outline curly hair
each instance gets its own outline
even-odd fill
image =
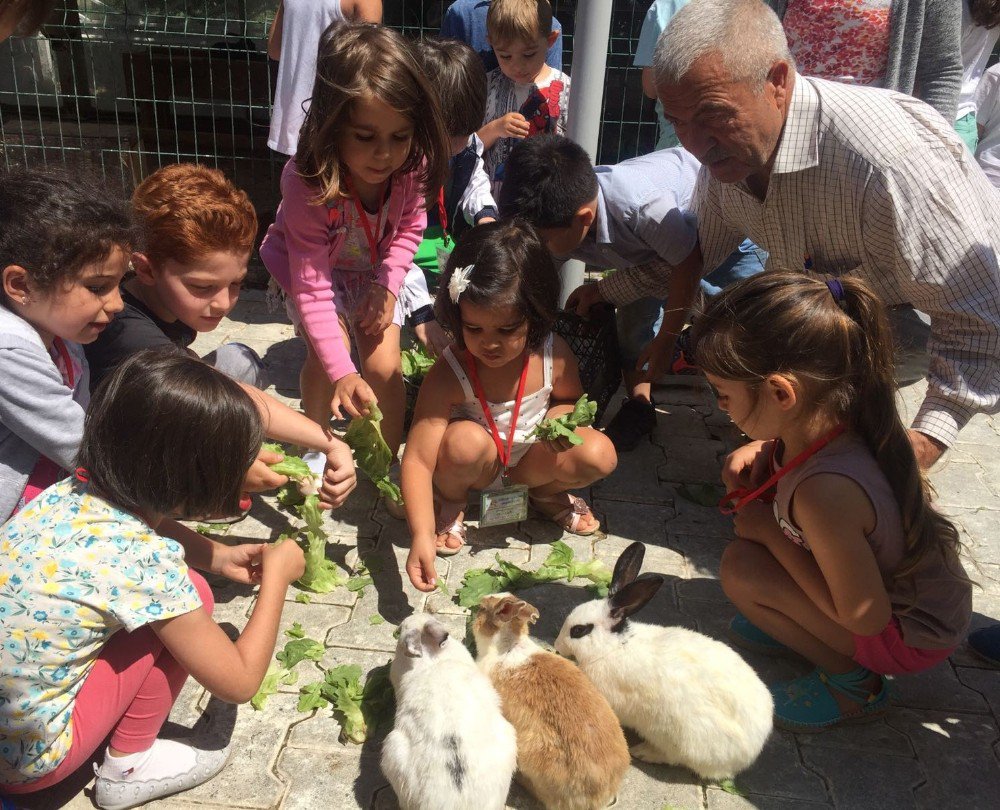
[[[15,264],[27,270],[29,283],[39,292],[46,293],[64,283],[78,278],[85,266],[104,260],[118,247],[128,254],[140,245],[140,236],[129,205],[123,194],[112,190],[103,180],[86,172],[70,174],[60,170],[16,170],[0,177],[0,271]]]
[[[173,260],[188,265],[214,251],[248,254],[253,248],[258,228],[257,216],[248,195],[228,180],[222,172],[201,165],[182,163],[165,166],[148,177],[133,193],[132,202],[136,217],[144,232],[146,252],[153,261]]]

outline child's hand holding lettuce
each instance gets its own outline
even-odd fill
[[[588,426],[593,424],[597,409],[597,403],[589,401],[587,395],[583,394],[576,403],[572,412],[545,419],[533,430],[531,435],[543,441],[554,442],[564,438],[570,445],[576,446],[582,444],[583,440],[576,432],[576,428]]]

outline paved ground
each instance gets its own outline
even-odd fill
[[[618,801],[619,808],[809,808],[832,805],[841,808],[996,808],[1000,802],[999,726],[1000,720],[1000,673],[962,649],[950,661],[923,675],[897,679],[895,707],[886,718],[868,725],[805,736],[775,732],[756,765],[735,780],[739,796],[698,780],[685,770],[636,764],[629,773]],[[717,563],[731,529],[716,509],[696,505],[678,493],[679,484],[717,483],[720,457],[733,446],[733,431],[698,379],[681,378],[657,392],[660,414],[655,436],[621,459],[618,471],[588,494],[608,533],[600,539],[565,538],[581,557],[593,554],[610,563],[633,539],[647,543],[646,569],[663,573],[668,581],[646,619],[690,626],[719,638],[733,613],[717,582]],[[304,715],[296,712],[297,686],[284,687],[261,712],[221,704],[189,681],[171,716],[170,733],[233,739],[234,753],[230,766],[209,784],[154,805],[164,809],[207,807],[307,809],[396,808],[395,799],[378,769],[379,739],[360,747],[338,743],[339,728],[328,709]],[[461,634],[465,613],[441,593],[426,597],[410,587],[402,568],[408,540],[405,524],[389,517],[377,503],[373,488],[365,483],[329,521],[332,559],[351,566],[362,553],[374,571],[376,584],[360,598],[343,588],[302,605],[290,591],[282,626],[298,622],[328,649],[320,666],[358,662],[366,671],[391,659],[394,626],[413,609],[436,611]],[[975,628],[1000,615],[1000,418],[976,418],[961,435],[961,442],[932,474],[941,505],[960,525],[982,589],[975,590]],[[268,314],[262,301],[251,293],[214,334],[201,338],[195,348],[205,353],[222,340],[238,339],[252,345],[268,360],[279,396],[295,398],[302,348],[280,316]],[[537,566],[560,534],[552,524],[532,519],[511,529],[471,530],[469,550],[438,565],[450,588],[456,587],[467,568],[488,566],[496,552],[519,565]],[[542,613],[536,635],[551,641],[570,607],[588,596],[581,586],[546,585],[529,594]],[[216,619],[234,630],[243,626],[254,599],[250,590],[218,580]],[[285,516],[261,501],[229,537],[275,538],[285,526]],[[33,807],[91,808],[87,774],[60,794],[39,797]],[[804,673],[807,665],[749,657],[765,680]],[[903,392],[903,407],[912,415],[923,393],[917,386]],[[511,806],[530,809],[532,803],[514,789]]]

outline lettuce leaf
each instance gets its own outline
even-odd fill
[[[351,448],[358,467],[376,486],[382,493],[397,503],[402,503],[402,496],[398,486],[389,479],[390,467],[394,459],[392,454],[382,435],[380,424],[383,416],[376,404],[370,404],[368,415],[352,419],[343,439]]]
[[[422,346],[418,345],[410,349],[401,350],[401,363],[403,376],[412,382],[420,382],[435,363],[435,358],[431,357]]]
[[[565,437],[574,445],[579,445],[583,443],[583,439],[575,432],[576,428],[592,425],[596,416],[597,403],[589,401],[587,395],[583,394],[575,404],[571,413],[545,419],[529,434],[543,441],[549,441]]]

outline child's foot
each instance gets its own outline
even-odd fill
[[[466,503],[442,502],[436,504],[437,508],[436,539],[437,556],[442,557],[452,556],[458,553],[465,544],[467,533],[467,529],[464,522],[464,512]]]
[[[882,714],[889,708],[889,689],[885,678],[861,666],[848,673],[834,674],[817,667],[811,674],[794,680],[776,683],[769,687],[774,700],[775,726],[795,732],[817,732],[841,723],[864,722]]]
[[[565,531],[575,535],[586,536],[594,534],[600,527],[600,523],[594,516],[590,508],[582,498],[575,496],[568,492],[564,492],[555,495],[540,497],[532,495],[529,500],[536,510],[559,526]]]
[[[115,757],[107,753],[100,768],[96,767],[95,804],[105,810],[122,810],[144,804],[156,799],[192,788],[205,782],[217,775],[226,765],[230,751],[229,747],[215,751],[197,749],[173,740],[157,739],[147,751]]]

